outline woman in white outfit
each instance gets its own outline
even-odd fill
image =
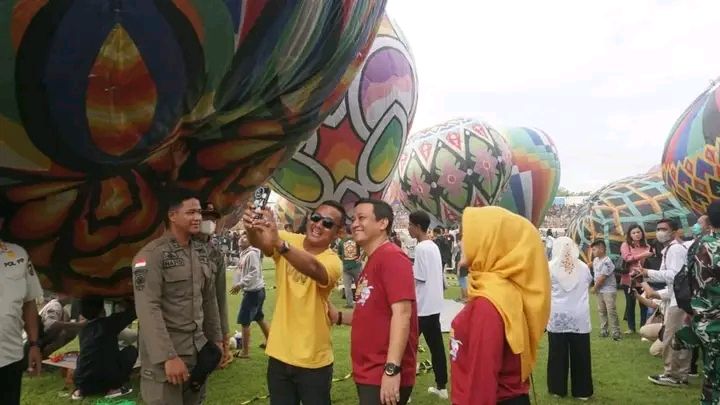
[[[578,259],[579,249],[573,240],[567,237],[559,237],[554,240],[552,251],[552,259],[549,264],[552,285],[551,298],[551,313],[547,328],[549,339],[549,349],[547,373],[548,390],[551,394],[562,397],[568,394],[568,370],[570,371],[571,391],[573,397],[583,400],[589,399],[593,394],[593,387],[591,367],[590,338],[591,331],[589,301],[589,289],[592,279],[588,266]]]

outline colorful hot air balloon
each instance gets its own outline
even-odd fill
[[[552,205],[560,183],[560,163],[557,150],[551,138],[544,132],[538,129],[523,127],[512,127],[501,130],[511,149],[513,165],[509,186],[498,205],[527,218],[536,226],[541,225],[547,211]]]
[[[309,1],[194,0],[165,2],[108,0],[61,2],[19,0],[0,2],[0,197],[13,205],[2,236],[26,247],[41,273],[44,286],[74,294],[124,295],[132,291],[129,264],[135,252],[162,232],[164,209],[159,197],[169,182],[192,190],[226,214],[242,203],[336,107],[363,61],[378,29],[385,0]]]
[[[625,233],[631,225],[639,224],[645,231],[648,239],[654,239],[656,222],[663,218],[673,219],[687,231],[689,227],[696,222],[695,216],[667,189],[659,172],[629,177],[612,183],[591,195],[568,226],[567,234],[578,243],[584,260],[589,263],[592,259],[590,245],[595,239],[603,239],[609,248],[609,254],[615,258],[619,255],[621,245],[625,239]]]
[[[278,196],[275,206],[275,212],[276,218],[280,226],[291,225],[293,231],[297,232],[306,218],[310,210],[298,206],[281,196]]]
[[[462,118],[449,121],[414,134],[410,138],[400,158],[397,174],[401,189],[398,194],[402,203],[409,211],[420,210],[428,212],[433,220],[441,224],[450,225],[459,221],[463,209],[468,206],[485,206],[497,203],[507,187],[510,178],[512,164],[510,148],[501,134],[486,123],[475,119]]]
[[[342,202],[350,213],[353,209],[357,199],[370,197],[379,198],[397,164],[398,158],[407,138],[417,103],[417,78],[413,58],[407,43],[398,27],[392,20],[385,16],[366,60],[341,103],[304,145],[295,153],[292,159],[274,174],[270,183],[273,190],[301,207],[315,208],[323,201],[331,199]]]
[[[720,83],[714,83],[689,106],[676,122],[666,142],[662,158],[663,177],[669,189],[689,208],[699,215],[705,214],[708,204],[720,198]]]

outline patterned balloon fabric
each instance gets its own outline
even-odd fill
[[[306,209],[298,206],[280,196],[279,196],[275,205],[275,213],[278,224],[282,227],[289,224],[295,232],[297,232],[310,211]]]
[[[701,215],[705,213],[708,205],[715,200],[720,199],[720,83],[714,83],[689,106],[676,122],[666,142],[662,158],[663,176],[668,187],[683,203],[697,214]]]
[[[407,43],[398,27],[392,20],[385,16],[366,60],[341,103],[302,147],[296,152],[291,160],[274,174],[270,183],[274,190],[297,205],[308,208],[315,208],[323,201],[331,199],[342,202],[348,211],[352,212],[354,204],[358,199],[370,197],[379,198],[397,165],[398,158],[407,138],[417,103],[417,78],[413,58]]]
[[[625,240],[625,234],[631,225],[639,224],[645,231],[647,239],[654,239],[656,222],[663,218],[674,219],[684,230],[686,235],[690,235],[688,228],[697,221],[695,216],[667,189],[659,172],[626,178],[607,185],[589,197],[570,224],[567,230],[568,236],[577,242],[584,260],[589,263],[592,259],[590,245],[594,240],[602,238],[609,248],[609,254],[615,259],[620,253],[620,246]]]
[[[393,189],[386,193],[387,200],[399,200],[409,211],[422,210],[429,213],[434,222],[451,226],[459,221],[463,209],[468,206],[484,206],[496,204],[507,188],[511,173],[512,164],[510,148],[502,135],[487,123],[474,119],[463,118],[452,120],[411,135],[407,145],[401,155],[397,173],[399,189],[391,184]]]
[[[547,211],[552,205],[559,186],[561,170],[557,150],[551,138],[544,132],[538,129],[522,127],[512,127],[501,130],[511,149],[513,166],[508,188],[498,205],[527,218],[536,226],[541,225]]]
[[[309,1],[192,0],[184,1],[74,1],[0,0],[0,199],[9,201],[13,209],[1,236],[25,246],[41,274],[43,286],[77,295],[121,296],[131,292],[129,264],[135,252],[161,233],[165,209],[159,197],[171,182],[192,190],[226,214],[242,204],[337,106],[368,53],[384,12],[385,0]]]

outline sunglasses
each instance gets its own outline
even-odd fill
[[[336,225],[335,221],[331,218],[327,217],[324,217],[317,213],[313,213],[310,217],[310,220],[315,223],[320,222],[321,222],[322,226],[326,228],[327,229],[331,229]]]

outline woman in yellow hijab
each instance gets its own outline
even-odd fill
[[[537,230],[528,220],[499,207],[466,208],[462,218],[464,260],[468,265],[468,303],[452,322],[450,347],[452,391],[452,403],[456,405],[530,404],[528,378],[535,364],[538,346],[548,320],[550,307],[550,283],[548,265],[543,245]]]

